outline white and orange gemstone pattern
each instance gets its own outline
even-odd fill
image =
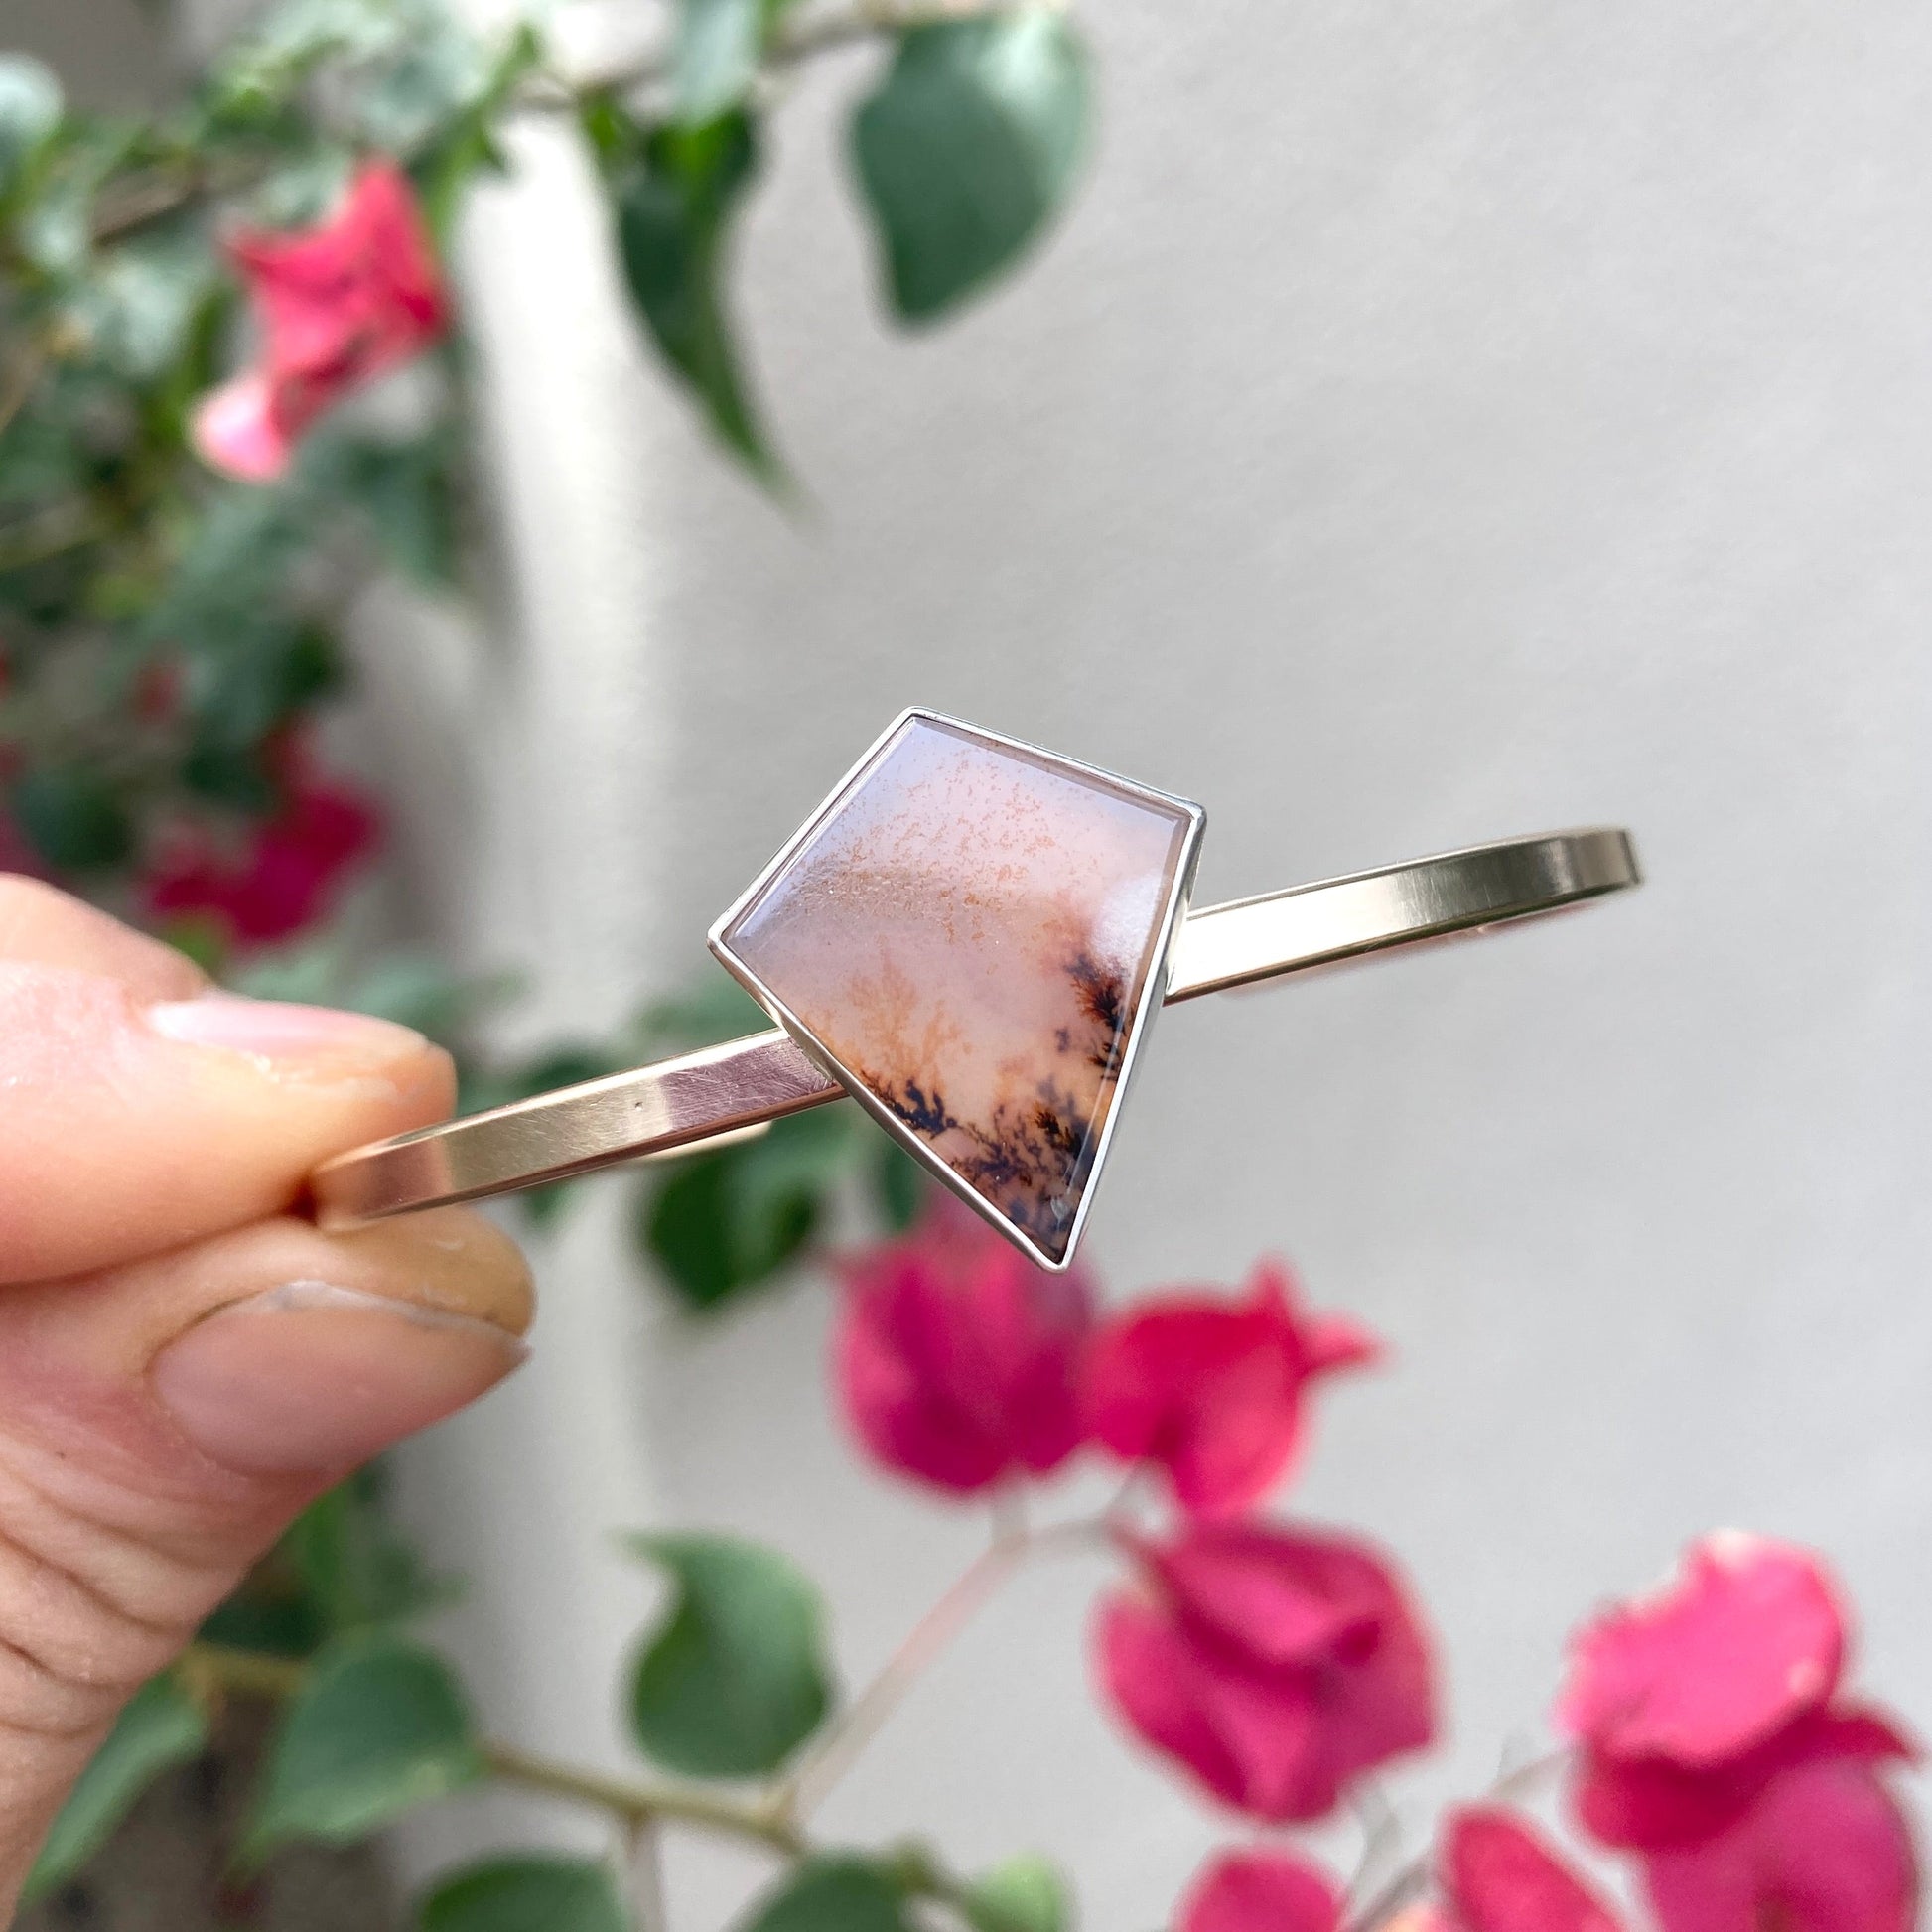
[[[1190,807],[917,713],[900,725],[798,848],[719,933],[719,952],[786,1012],[847,1082],[864,1086],[888,1117],[1050,1261],[1064,1259],[1152,976],[1159,970],[1177,879],[1190,857],[1199,815]]]

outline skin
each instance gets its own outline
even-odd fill
[[[198,1625],[312,1497],[380,1449],[475,1399],[519,1363],[532,1309],[528,1274],[513,1245],[469,1211],[440,1210],[350,1233],[325,1234],[295,1213],[307,1172],[333,1152],[446,1117],[455,1091],[447,1056],[414,1034],[384,1023],[221,996],[180,955],[40,883],[0,875],[0,1921],[4,1921],[53,1816],[130,1694],[185,1648]]]

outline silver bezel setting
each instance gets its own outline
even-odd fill
[[[900,712],[773,858],[710,927],[706,943],[715,957],[816,1062],[932,1175],[1043,1269],[1059,1274],[1073,1265],[1144,1041],[1165,999],[1175,938],[1191,897],[1206,812],[1195,802],[1125,779],[1086,762],[916,705]],[[841,1062],[821,1038],[732,949],[725,935],[866,779],[913,722],[932,724],[993,750],[1018,754],[1182,817],[1181,847],[1156,931],[1157,938],[1124,1038],[1118,1074],[1061,1257],[1050,1256],[949,1168],[945,1161]]]

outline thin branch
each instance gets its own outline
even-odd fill
[[[1371,1779],[1354,1788],[1350,1797],[1363,1838],[1355,1876],[1349,1887],[1351,1894],[1367,1893],[1390,1863],[1399,1860],[1402,1835],[1400,1821],[1382,1786]]]
[[[992,17],[1013,11],[1017,0],[854,0],[849,7],[825,13],[778,32],[764,52],[763,65],[776,70],[792,67],[818,54],[878,37],[896,35],[921,27]],[[192,163],[177,173],[158,168],[119,186],[91,226],[95,244],[118,239],[201,199],[252,186],[270,166],[264,161],[221,173]],[[588,95],[606,92],[626,93],[670,78],[674,59],[671,49],[659,47],[633,61],[580,76],[535,73],[509,94],[508,108],[539,113],[575,113]],[[1038,0],[1041,5],[1059,6],[1064,0]]]
[[[86,502],[77,499],[56,503],[0,532],[0,572],[24,568],[88,543],[104,533],[97,514]]]
[[[778,1813],[776,1806],[737,1800],[694,1787],[634,1782],[561,1762],[496,1741],[485,1741],[480,1748],[491,1775],[531,1790],[573,1799],[609,1812],[627,1823],[678,1822],[728,1836],[761,1843],[788,1857],[800,1856],[807,1848],[803,1834]]]
[[[785,65],[834,48],[882,35],[897,34],[916,28],[990,17],[1015,10],[1014,0],[911,0],[904,4],[865,4],[863,0],[849,11],[809,20],[775,37],[767,58],[777,65]]]
[[[897,35],[916,28],[998,16],[1015,10],[1017,0],[853,0],[853,4],[780,28],[764,51],[762,65],[781,69],[820,54],[879,37]],[[587,94],[627,93],[670,78],[675,55],[669,47],[659,47],[604,69],[567,77],[554,74],[532,77],[513,95],[513,105],[538,111],[573,112]]]
[[[625,1848],[624,1888],[631,1906],[631,1918],[636,1932],[669,1932],[659,1821],[651,1819],[633,1821],[627,1830]]]
[[[0,384],[0,437],[4,434],[32,394],[49,359],[49,351],[44,344],[36,342],[29,345],[14,360]]]
[[[895,1654],[814,1746],[777,1795],[782,1816],[792,1820],[806,1820],[897,1710],[921,1677],[1008,1581],[1030,1559],[1054,1550],[1089,1546],[1110,1536],[1105,1519],[1084,1519],[1040,1529],[1001,1532],[916,1624]]]
[[[183,1659],[183,1667],[191,1687],[208,1686],[225,1692],[283,1701],[298,1694],[307,1680],[308,1666],[296,1660],[207,1643],[192,1644]]]
[[[551,1759],[499,1741],[484,1740],[479,1750],[491,1775],[524,1788],[590,1805],[634,1828],[670,1820],[767,1847],[787,1857],[800,1857],[808,1847],[804,1835],[773,1803],[740,1800],[692,1787],[631,1781]],[[302,1662],[199,1643],[186,1652],[183,1666],[190,1685],[283,1702],[300,1693],[309,1669]]]
[[[1428,1849],[1402,1867],[1363,1906],[1348,1917],[1343,1932],[1375,1932],[1426,1889],[1434,1861]],[[1569,1760],[1569,1748],[1559,1748],[1536,1758],[1495,1779],[1485,1795],[1487,1799],[1507,1801],[1524,1795]]]
[[[192,169],[167,178],[161,175],[138,176],[116,192],[110,204],[106,202],[92,223],[91,235],[95,244],[113,240],[177,210],[210,190],[212,185],[202,169]]]

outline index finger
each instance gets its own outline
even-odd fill
[[[412,1031],[367,1017],[201,990],[140,949],[153,944],[117,928],[135,950],[119,954],[98,929],[99,913],[66,900],[70,917],[40,904],[32,924],[37,949],[56,962],[0,957],[0,1283],[67,1275],[107,1267],[275,1214],[299,1199],[307,1173],[331,1153],[442,1119],[453,1103],[454,1079],[448,1056]],[[64,962],[86,950],[97,971]],[[0,931],[5,930],[6,894],[0,891]]]

